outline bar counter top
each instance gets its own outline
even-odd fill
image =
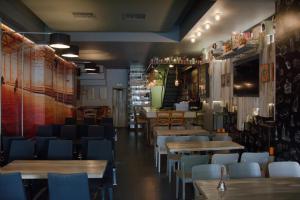
[[[170,111],[168,112],[177,111],[175,110],[160,110],[155,108],[147,107],[143,107],[143,111],[147,119],[148,118],[156,118],[156,113],[160,111]],[[197,111],[183,111],[184,113],[184,118],[196,118],[196,115]]]

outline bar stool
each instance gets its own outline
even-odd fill
[[[185,129],[185,123],[184,112],[180,111],[174,111],[170,112],[170,125],[171,129]]]

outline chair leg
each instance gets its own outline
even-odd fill
[[[185,200],[185,181],[183,178],[182,183],[182,200]]]
[[[169,183],[171,183],[172,173],[172,166],[174,165],[174,161],[168,160],[168,170],[167,171],[169,179]]]
[[[178,199],[179,193],[179,178],[180,177],[176,176],[176,199]]]
[[[117,184],[117,179],[116,168],[113,168],[113,185],[116,186]]]
[[[157,156],[157,152],[154,146],[154,156],[155,162],[155,166],[157,169],[157,164],[158,160]]]
[[[161,166],[161,155],[158,151],[158,171],[160,174]]]
[[[108,188],[109,192],[109,200],[113,200],[113,187],[109,187],[111,188]]]

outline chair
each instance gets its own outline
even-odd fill
[[[26,200],[26,197],[24,187],[22,181],[21,174],[19,173],[11,173],[7,174],[0,174],[0,195],[1,193],[0,199],[7,200]]]
[[[101,123],[111,123],[109,124],[113,125],[113,118],[105,117],[101,119]]]
[[[23,140],[27,139],[22,136],[3,136],[2,139],[2,149],[7,156],[8,154],[10,149],[11,143],[14,140]]]
[[[134,120],[135,134],[137,134],[139,129],[142,129],[145,130],[145,134],[146,138],[147,141],[151,141],[150,140],[148,133],[148,122],[146,118],[141,114],[141,111],[142,107],[140,106],[134,106]],[[139,124],[142,127],[140,128],[139,128]]]
[[[93,140],[104,140],[104,138],[100,137],[82,137],[80,140],[80,151],[82,158],[86,158],[87,157],[88,147],[88,141]]]
[[[160,112],[156,112],[156,119],[155,126],[160,126],[167,127],[169,130],[170,120],[170,112],[164,111],[158,111]]]
[[[48,159],[57,160],[70,160],[73,158],[72,145],[72,141],[68,140],[49,140],[48,153]]]
[[[232,138],[230,136],[226,135],[217,135],[213,137],[212,140],[215,141],[232,141]]]
[[[168,153],[167,162],[167,170],[169,178],[169,182],[171,182],[172,167],[173,169],[176,163],[179,165],[180,164],[180,160],[181,156],[180,154],[172,154]],[[207,136],[177,136],[171,139],[173,141],[209,141],[209,137]]]
[[[169,141],[173,140],[170,138],[173,136],[160,136],[158,137],[157,138],[157,142],[155,146],[155,159],[156,167],[158,167],[158,171],[160,174],[161,164],[161,155],[166,155],[167,153],[166,144],[167,140]]]
[[[269,171],[269,176],[272,177],[300,177],[300,167],[298,162],[288,161],[282,161],[280,162],[274,162],[270,163],[268,167]]]
[[[179,181],[181,178],[182,182],[182,199],[185,199],[185,184],[187,183],[191,183],[192,181],[192,167],[198,165],[204,164],[208,164],[209,159],[208,155],[183,155],[180,160],[181,164],[181,169],[176,171],[176,197],[178,200],[179,186]]]
[[[103,179],[106,186],[109,190],[109,195],[111,200],[113,199],[113,195],[112,186],[116,181],[116,176],[115,171],[113,154],[111,141],[107,140],[89,140],[88,142],[88,146],[87,159],[96,160],[107,160],[108,164],[105,171]]]
[[[76,133],[77,133],[76,130],[76,126],[74,125],[63,125],[61,128],[61,137],[62,139],[71,140],[75,140],[77,136]]]
[[[222,165],[216,164],[203,164],[201,165],[197,165],[193,167],[192,168],[192,181],[203,180],[207,180],[220,179],[222,175],[221,176],[221,172],[222,168],[224,168],[226,172],[226,168]],[[195,199],[199,199],[198,197],[200,193],[195,185],[194,184],[194,189]]]
[[[236,163],[228,165],[228,172],[231,179],[249,178],[254,178],[261,177],[261,173],[259,164],[254,162],[248,162],[246,163]]]
[[[90,200],[90,195],[89,191],[88,178],[86,173],[70,174],[61,174],[49,173],[48,176],[49,200],[61,200],[65,199],[65,200],[69,199],[76,200]]]
[[[39,159],[46,159],[47,157],[49,142],[51,140],[56,140],[56,137],[36,137],[35,150],[36,153],[34,154],[37,155],[38,160]]]
[[[104,126],[94,125],[89,125],[88,128],[88,137],[100,137],[104,138]]]
[[[37,128],[37,136],[42,137],[52,137],[53,135],[53,129],[52,125],[39,125]]]
[[[175,127],[181,127],[185,128],[185,123],[184,112],[180,111],[174,111],[170,112],[170,125],[171,129]]]
[[[212,164],[216,164],[225,165],[225,166],[233,163],[237,163],[239,158],[239,154],[237,153],[233,153],[229,154],[213,154],[211,161]]]
[[[264,176],[265,174],[267,169],[267,165],[270,157],[268,152],[254,152],[256,153],[248,152],[243,152],[241,156],[241,161],[239,162],[257,162],[260,166],[263,173]]]
[[[65,125],[75,125],[76,123],[76,119],[71,117],[67,117],[66,119],[65,117]]]
[[[28,140],[13,140],[10,147],[9,156],[9,161],[18,160],[27,160],[34,159],[34,144],[32,141]]]

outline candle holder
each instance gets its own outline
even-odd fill
[[[224,178],[224,174],[225,168],[223,165],[221,168],[221,175],[220,180],[217,187],[217,190],[221,192],[225,192],[227,188],[225,182],[223,178]]]

